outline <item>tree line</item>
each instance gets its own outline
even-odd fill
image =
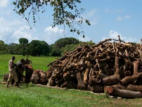
[[[32,40],[30,43],[29,40],[26,38],[21,38],[19,39],[19,43],[16,43],[6,44],[4,41],[0,40],[0,54],[14,54],[23,55],[40,56],[60,56],[67,52],[74,50],[74,49],[80,45],[87,44],[91,44],[89,45],[95,44],[92,41],[88,42],[82,42],[75,38],[71,37],[69,38],[62,38],[58,40],[53,44],[49,45],[47,42],[38,40]]]

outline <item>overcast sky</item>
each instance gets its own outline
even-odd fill
[[[75,37],[83,41],[88,41],[93,40],[91,41],[97,42],[106,38],[116,38],[118,34],[120,34],[122,39],[126,41],[130,41],[139,42],[139,41],[142,37],[142,0],[82,0],[82,4],[79,6],[84,8],[85,10],[86,11],[82,14],[90,20],[92,25],[88,27],[89,26],[83,26],[79,28],[83,30],[84,30],[87,37],[83,38],[75,34],[69,32],[61,27],[57,27],[53,28],[51,27],[52,25],[51,8],[48,12],[48,16],[46,13],[41,15],[40,13],[38,16],[38,22],[34,25],[32,25],[32,29],[30,29],[29,24],[20,16],[16,14],[13,10],[12,1],[14,0],[0,0],[0,40],[4,40],[7,43],[18,42],[18,39],[22,37],[28,38],[30,41],[33,40],[37,39],[39,40],[43,40],[50,44],[54,43],[57,39],[64,37]]]

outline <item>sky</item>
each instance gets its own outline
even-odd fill
[[[79,28],[84,31],[86,36],[83,39],[82,36],[76,35],[75,33],[71,33],[66,29],[62,27],[58,26],[52,28],[52,16],[51,18],[52,13],[52,9],[49,9],[48,13],[40,14],[37,15],[37,22],[36,24],[32,24],[32,22],[29,24],[24,20],[22,16],[17,15],[13,10],[14,8],[12,4],[12,0],[0,0],[0,40],[2,40],[9,44],[10,43],[18,43],[18,39],[22,37],[26,37],[29,41],[34,40],[43,40],[47,42],[48,44],[52,44],[53,43],[60,38],[67,37],[75,37],[80,40],[83,41],[92,41],[96,43],[107,38],[117,38],[117,35],[121,35],[121,39],[125,40],[127,42],[139,42],[142,37],[142,0],[82,0],[82,2],[79,6],[79,8],[84,8],[85,10],[82,14],[85,18],[89,19],[91,23],[91,26],[84,25]]]

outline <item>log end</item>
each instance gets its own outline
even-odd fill
[[[113,87],[109,86],[105,86],[104,88],[104,92],[109,95],[111,95],[112,94],[114,90]]]

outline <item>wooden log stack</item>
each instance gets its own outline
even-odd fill
[[[64,56],[57,60],[49,64],[50,67],[49,71],[51,71],[50,74],[48,81],[48,85],[51,86],[57,86],[59,87],[70,88],[88,90],[92,91],[96,93],[106,92],[109,95],[117,96],[122,97],[129,98],[142,97],[142,67],[141,50],[142,48],[140,44],[132,43],[127,43],[123,41],[111,39],[107,39],[93,46],[86,45],[78,47],[78,48],[71,52],[65,54]]]

